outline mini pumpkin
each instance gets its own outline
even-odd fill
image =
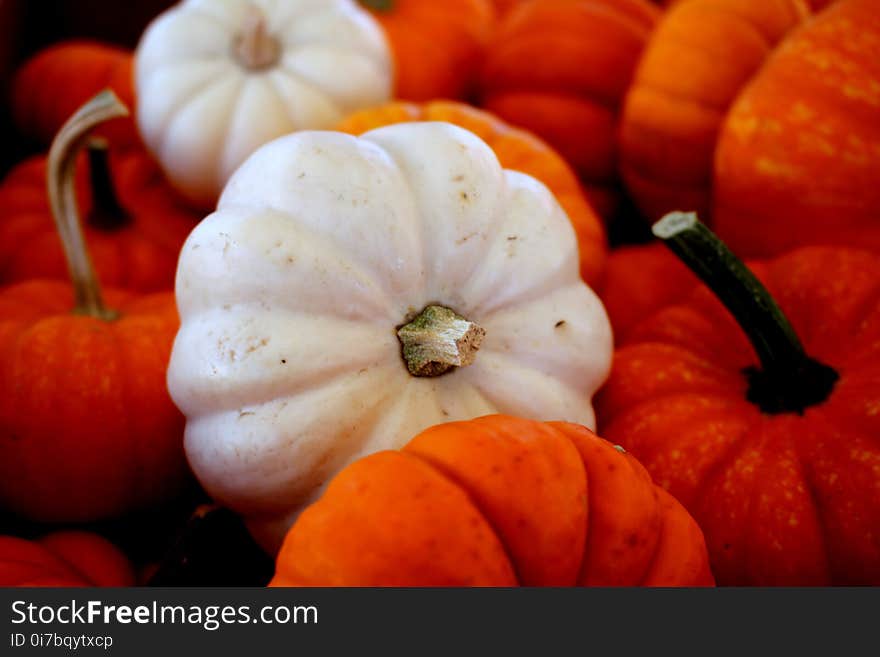
[[[806,20],[810,13],[804,0],[685,0],[677,3],[663,15],[641,58],[623,107],[620,135],[620,170],[628,189],[644,215],[654,222],[669,211],[683,209],[696,211],[702,217],[708,217],[711,207],[711,189],[714,156],[718,135],[729,109],[740,92],[789,32]]]
[[[131,52],[123,48],[88,40],[68,40],[46,47],[26,61],[16,73],[12,88],[11,99],[12,114],[18,129],[21,133],[44,144],[49,144],[63,124],[78,108],[103,89],[111,88],[129,108],[134,106],[133,58]],[[118,118],[101,126],[96,132],[118,145],[135,145],[141,143],[134,124],[129,118]]]
[[[441,3],[424,2],[424,0],[359,0],[360,4],[370,11],[382,26],[394,57],[395,67],[394,97],[407,100],[424,101],[439,99],[465,99],[473,94],[479,69],[493,28],[494,12],[490,0],[446,0]]]
[[[193,204],[212,209],[229,175],[260,145],[295,130],[330,128],[350,112],[388,100],[391,92],[392,74],[391,56],[379,25],[352,0],[295,0],[279,3],[263,0],[231,0],[221,3],[186,0],[163,13],[148,26],[135,52],[138,125],[145,141],[173,183]]]
[[[603,435],[627,448],[644,464],[656,482],[677,497],[703,528],[717,582],[728,585],[783,585],[880,584],[880,460],[877,359],[880,331],[880,257],[869,252],[838,247],[810,247],[797,250],[748,271],[693,215],[672,214],[654,228],[710,286],[698,288],[685,302],[667,307],[631,331],[615,355],[613,372],[597,403]]]
[[[84,106],[62,129],[49,152],[50,199],[69,264],[73,285],[59,281],[31,280],[0,289],[0,407],[0,507],[24,518],[44,522],[78,522],[110,517],[161,502],[177,492],[187,473],[182,448],[183,419],[169,398],[164,380],[171,344],[178,325],[173,296],[169,292],[140,297],[132,293],[109,289],[102,295],[80,231],[70,171],[90,129],[105,119],[124,115],[125,109],[109,91]]]
[[[607,253],[607,243],[603,225],[587,201],[576,177],[562,158],[540,140],[525,131],[512,127],[491,114],[460,103],[445,100],[422,104],[396,102],[355,113],[337,126],[338,130],[356,135],[387,125],[417,121],[444,121],[460,126],[472,132],[492,147],[502,167],[523,172],[540,180],[552,191],[572,222],[579,243],[581,275],[588,284],[595,285],[604,269]]]
[[[672,497],[654,485],[644,468],[632,457],[580,425],[559,422],[545,423],[497,415],[432,427],[411,440],[400,452],[386,451],[365,457],[337,474],[320,500],[304,511],[285,539],[270,586],[702,586],[713,584],[704,539],[696,523]]]
[[[765,258],[801,245],[834,243],[880,251],[880,130],[880,10],[876,0],[837,0],[786,40],[736,100],[721,133],[715,158],[713,224],[719,235],[740,255]]]
[[[642,50],[660,14],[659,9],[646,0],[543,0],[525,3],[508,14],[495,31],[488,50],[481,80],[481,96],[483,106],[512,124],[529,130],[544,139],[572,165],[585,183],[592,202],[604,217],[610,216],[616,204],[617,166],[617,124],[619,111]]]
[[[182,251],[175,291],[182,324],[175,343],[167,380],[172,397],[187,417],[186,451],[193,470],[212,497],[244,515],[256,537],[273,555],[295,515],[338,469],[366,453],[400,446],[425,426],[497,412],[594,425],[591,397],[608,372],[611,343],[609,323],[597,296],[580,280],[577,243],[571,223],[547,187],[528,175],[502,169],[493,150],[472,133],[444,122],[398,123],[356,137],[337,132],[301,132],[278,139],[257,151],[231,178],[215,211],[193,231]]]
[[[64,530],[54,532],[33,541],[11,536],[0,536],[0,586],[37,587],[128,587],[134,585],[135,577],[131,564],[115,545],[99,535],[90,532],[73,530]]]
[[[88,158],[80,158],[75,169],[57,173],[75,176],[76,197],[83,214],[83,229],[93,262],[101,282],[143,292],[172,289],[179,251],[186,237],[201,217],[187,208],[173,192],[151,158],[139,148],[130,148],[122,152],[112,152],[103,141],[94,140],[87,146]],[[30,159],[14,168],[0,186],[0,206],[6,215],[0,223],[0,282],[8,283],[35,278],[68,278],[68,267],[46,194],[46,157],[38,156]],[[52,181],[53,185],[65,185],[65,181]]]

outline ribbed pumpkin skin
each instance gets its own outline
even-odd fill
[[[133,62],[131,52],[117,47],[87,40],[69,40],[45,48],[24,63],[15,75],[11,98],[14,121],[20,132],[43,143],[49,144],[65,121],[84,103],[104,88],[111,88],[129,108],[134,109]],[[116,119],[100,127],[95,133],[106,137],[118,145],[133,145],[141,142],[134,124],[130,120]]]
[[[165,374],[178,321],[172,293],[164,293],[143,297],[109,289],[103,294],[108,307],[121,311],[121,318],[109,322],[72,314],[73,302],[71,285],[58,281],[30,281],[0,289],[0,410],[0,507],[31,520],[45,522],[80,522],[112,517],[168,499],[179,489],[187,469],[183,453],[183,418],[172,403],[166,388]]]
[[[414,121],[445,121],[467,129],[481,138],[493,149],[503,168],[524,172],[542,181],[553,193],[568,215],[576,232],[580,251],[581,275],[588,284],[595,285],[603,272],[607,255],[607,242],[604,228],[599,218],[588,203],[576,177],[564,160],[539,139],[524,131],[512,127],[491,114],[457,102],[438,101],[424,104],[417,104],[397,102],[356,113],[337,126],[338,130],[356,135],[390,124]]]
[[[278,557],[273,586],[437,586],[712,585],[701,531],[677,502],[655,486],[639,463],[581,426],[565,423],[542,423],[498,415],[435,426],[415,437],[402,451],[375,453],[347,467],[330,484],[322,498],[304,511],[289,533]]]
[[[123,153],[111,154],[111,172],[120,202],[132,218],[130,224],[117,228],[107,229],[93,224],[91,214],[94,206],[88,179],[88,162],[83,157],[77,170],[77,197],[89,250],[101,283],[144,292],[172,289],[179,251],[188,234],[202,216],[183,206],[171,190],[155,163],[140,149],[130,149]],[[68,279],[68,270],[61,244],[50,212],[46,187],[46,158],[38,155],[15,167],[0,186],[0,208],[4,214],[0,222],[0,284],[37,278]]]
[[[661,242],[640,245],[626,245],[612,250],[608,258],[606,270],[597,291],[605,307],[612,325],[616,343],[621,343],[632,329],[655,312],[688,296],[698,281],[691,271]]]
[[[111,543],[99,535],[84,531],[66,530],[52,533],[33,541],[10,536],[0,536],[0,586],[38,587],[133,587],[135,580],[133,569],[127,558]]]
[[[828,400],[806,409],[802,416],[795,413],[766,414],[746,399],[747,381],[742,371],[758,360],[743,333],[723,307],[702,285],[686,301],[665,308],[634,328],[616,352],[613,371],[598,399],[599,428],[608,439],[620,443],[640,459],[657,483],[669,491],[689,510],[705,533],[715,578],[722,585],[880,585],[880,432],[878,358],[880,347],[880,257],[869,252],[835,247],[805,247],[763,265],[752,266],[790,320],[809,355],[834,368],[840,376]]]
[[[875,0],[838,0],[787,39],[738,98],[722,130],[715,158],[714,224],[716,232],[740,255],[755,257],[775,255],[799,245],[835,243],[880,250],[880,40],[880,4]]]
[[[473,92],[477,73],[489,40],[495,17],[494,8],[489,0],[445,0],[441,2],[426,2],[422,0],[392,0],[392,8],[386,11],[375,10],[368,1],[362,3],[382,25],[394,56],[396,73],[394,98],[415,101],[427,101],[437,99],[465,99]]]
[[[510,12],[495,31],[486,59],[481,80],[481,94],[483,106],[512,124],[532,131],[550,144],[571,164],[587,186],[594,206],[604,215],[609,214],[614,206],[614,195],[611,190],[617,179],[616,143],[618,113],[642,50],[660,14],[660,10],[645,0],[542,0],[523,4]]]
[[[709,217],[714,154],[719,131],[730,107],[739,93],[785,36],[810,15],[804,0],[683,0],[665,13],[645,50],[626,98],[621,121],[620,144],[620,170],[630,192],[644,215],[653,222],[672,210],[697,211],[704,220]]]

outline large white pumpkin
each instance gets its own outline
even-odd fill
[[[566,420],[594,427],[591,397],[609,373],[612,350],[610,326],[601,302],[579,277],[577,242],[568,218],[548,189],[534,178],[502,168],[492,150],[473,134],[447,123],[408,123],[379,128],[358,138],[335,132],[299,132],[263,146],[233,175],[214,212],[195,228],[182,250],[175,289],[182,322],[173,350],[168,377],[170,394],[187,417],[185,447],[192,468],[209,493],[244,516],[258,540],[272,552],[302,505],[313,498],[330,476],[357,457],[379,450],[399,447],[428,426],[499,412],[543,420]],[[451,310],[438,312],[441,327],[400,330],[417,356],[423,337],[435,353],[447,348],[447,365],[460,364],[440,376],[413,376],[403,358],[398,329],[432,305]]]
[[[388,100],[392,86],[392,58],[383,33],[375,19],[352,0],[185,0],[159,16],[146,30],[136,50],[135,63],[138,125],[145,143],[160,162],[171,182],[193,203],[212,209],[228,177],[253,151],[266,142],[296,130],[330,128],[350,112]]]

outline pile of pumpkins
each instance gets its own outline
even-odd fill
[[[91,42],[58,43],[28,60],[15,75],[10,107],[19,130],[49,150],[12,168],[0,185],[0,511],[33,527],[27,536],[0,537],[0,584],[128,586],[145,580],[114,545],[81,528],[162,508],[194,482],[215,504],[233,512],[272,562],[272,586],[535,586],[880,585],[880,0],[447,0],[184,0],[152,21],[133,52]],[[619,225],[635,216],[653,240],[609,245]]]

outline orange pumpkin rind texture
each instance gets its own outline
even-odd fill
[[[322,497],[299,516],[279,554],[272,586],[544,586],[609,585],[703,586],[713,584],[703,539],[698,527],[677,502],[653,485],[639,462],[582,426],[566,423],[545,423],[498,415],[435,426],[416,436],[401,452],[379,452],[351,464],[333,479]]]
[[[880,256],[864,251],[835,247],[804,247],[753,269],[790,320],[808,355],[833,368],[839,377],[827,399],[798,412],[767,413],[746,398],[749,384],[743,371],[756,365],[756,356],[739,326],[703,285],[686,299],[663,309],[635,327],[616,351],[612,375],[597,399],[599,427],[604,435],[627,448],[644,464],[656,482],[677,498],[699,523],[704,532],[717,582],[726,585],[880,585],[880,445],[878,355],[880,348]]]

